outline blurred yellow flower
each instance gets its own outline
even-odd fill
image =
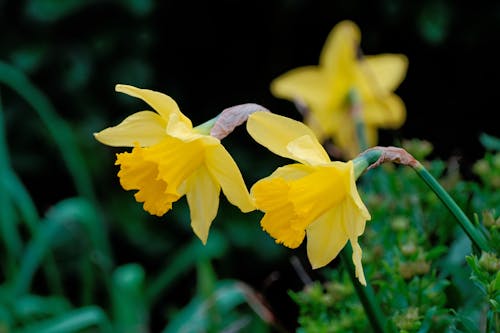
[[[217,213],[221,188],[229,201],[245,212],[255,210],[254,206],[237,165],[218,139],[207,134],[206,126],[193,127],[189,118],[183,115],[175,101],[167,95],[158,92],[125,85],[116,85],[116,91],[141,99],[150,105],[157,112],[143,111],[132,114],[115,127],[110,127],[94,134],[96,139],[105,145],[123,147],[133,147],[132,151],[117,154],[116,164],[121,166],[118,175],[122,187],[126,190],[136,190],[135,199],[143,204],[144,209],[154,215],[161,216],[170,210],[173,203],[185,194],[190,210],[192,229],[205,245],[207,240],[210,226]]]
[[[355,180],[353,162],[331,161],[311,130],[300,122],[268,112],[257,112],[249,116],[247,123],[247,130],[256,141],[278,155],[301,162],[280,167],[269,176],[256,182],[250,191],[257,208],[265,213],[260,225],[278,242],[290,248],[298,248],[307,234],[307,254],[313,268],[318,268],[326,265],[333,260],[349,240],[353,249],[353,260],[356,270],[356,275],[362,284],[366,285],[361,261],[362,251],[358,243],[358,238],[364,231],[366,221],[371,218],[357,191]]]
[[[377,128],[398,128],[405,122],[406,112],[404,102],[392,92],[398,87],[405,77],[408,64],[407,56],[400,54],[383,54],[372,56],[363,56],[359,48],[361,37],[360,30],[354,22],[342,21],[336,25],[330,33],[320,55],[319,66],[307,66],[294,69],[276,78],[271,84],[271,91],[275,96],[306,105],[308,111],[305,115],[305,123],[314,131],[321,143],[329,137],[345,153],[347,158],[352,158],[358,154],[360,150],[353,118],[353,110],[352,95],[356,94],[359,104],[359,116],[364,124],[364,130],[368,146],[376,146],[378,139]]]

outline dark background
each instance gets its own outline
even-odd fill
[[[115,177],[114,153],[121,150],[103,146],[93,139],[92,133],[117,123],[128,115],[146,108],[143,102],[114,92],[115,83],[123,83],[164,92],[175,99],[183,112],[197,124],[215,116],[226,107],[247,102],[259,103],[276,113],[300,119],[292,103],[272,97],[268,84],[277,76],[295,67],[317,64],[324,41],[335,24],[345,19],[353,20],[361,28],[362,37],[361,46],[365,54],[402,53],[410,58],[407,77],[396,92],[406,102],[407,122],[398,131],[380,131],[380,145],[392,145],[404,139],[417,138],[430,141],[435,149],[432,156],[446,159],[458,157],[465,174],[470,174],[471,164],[485,153],[478,139],[481,133],[498,136],[498,79],[500,72],[497,49],[500,41],[500,1],[406,1],[402,0],[358,1],[257,0],[251,1],[72,1],[0,1],[0,59],[22,70],[48,97],[61,117],[70,124],[85,155],[100,198],[105,201],[112,197],[127,198],[126,204],[134,205],[132,195],[121,190]],[[35,114],[13,91],[0,87],[8,128],[8,139],[14,167],[34,197],[40,211],[75,192],[59,153]],[[239,164],[249,184],[272,171],[280,162],[251,141],[242,128],[226,139],[228,148]],[[248,265],[237,266],[248,252],[236,253],[232,258],[236,267],[232,274],[245,279],[263,288],[271,273],[271,262],[258,273],[251,269],[254,258],[248,258]],[[118,251],[123,261],[136,259],[148,267],[154,267],[155,263],[135,252]],[[118,236],[113,237],[117,248],[131,245]],[[291,285],[280,285],[281,294]]]

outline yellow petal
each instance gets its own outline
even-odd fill
[[[314,171],[306,176],[290,182],[289,198],[294,204],[297,213],[301,215],[301,221],[299,222],[304,229],[320,216],[343,200],[348,193],[345,184],[344,186],[346,173],[343,162],[335,162],[323,167],[316,167]]]
[[[367,125],[374,126],[381,128],[398,128],[403,125],[406,118],[406,110],[405,105],[401,99],[401,98],[394,94],[391,94],[383,99],[374,103],[370,103],[363,106],[363,117],[364,121]]]
[[[357,209],[357,215],[365,221],[370,220],[371,216],[368,210],[364,204],[358,192],[355,180],[354,171],[354,165],[352,161],[345,163],[348,165],[350,176],[347,186],[349,187],[349,195],[353,203]],[[355,235],[360,236],[364,231],[364,223],[359,222],[358,228],[353,230],[353,234],[348,231],[349,235]]]
[[[326,153],[323,147],[319,143],[316,138],[310,135],[305,135],[291,141],[286,148],[291,154],[295,160],[300,161],[307,164],[313,165],[317,165],[324,164],[329,162],[329,158]]]
[[[230,203],[238,207],[243,212],[248,212],[256,209],[249,194],[249,193],[238,167],[228,152],[221,144],[205,146],[205,163],[210,173],[217,181],[221,186],[224,193]]]
[[[279,98],[283,98],[293,101],[297,100],[305,102],[311,108],[311,104],[318,105],[322,105],[329,104],[332,97],[329,84],[330,80],[326,74],[319,67],[313,66],[304,66],[289,71],[273,80],[270,85],[270,89],[273,95]]]
[[[143,209],[154,215],[161,216],[171,209],[172,203],[179,199],[180,195],[170,193],[166,193],[167,183],[158,178],[158,167],[156,163],[144,160],[144,148],[136,147],[129,153],[125,153],[117,154],[116,164],[121,166],[118,175],[122,187],[126,190],[139,190],[135,195],[136,201],[144,203]]]
[[[408,65],[408,59],[405,55],[399,54],[379,54],[381,55],[367,56],[362,59],[367,65],[363,68],[367,71],[367,75],[373,80],[373,84],[379,87],[379,90],[385,92],[392,92],[399,86],[406,76]]]
[[[272,178],[281,178],[287,181],[294,180],[298,179],[305,176],[309,174],[315,170],[315,168],[304,164],[294,163],[296,164],[291,164],[283,166],[278,168],[269,176],[263,179]]]
[[[280,209],[267,212],[261,221],[262,228],[274,238],[276,242],[290,248],[296,248],[300,246],[305,237],[305,232],[304,228],[298,228],[294,227],[293,219],[297,217],[293,213],[293,207],[290,203],[286,206],[284,206]]]
[[[304,228],[300,226],[296,227],[298,217],[295,212],[295,208],[293,204],[289,199],[288,192],[290,188],[289,184],[282,178],[272,176],[260,180],[252,186],[251,192],[256,204],[257,208],[266,213],[261,221],[262,228],[272,236],[279,243],[291,248],[296,248],[301,244],[305,236],[305,232]]]
[[[340,211],[334,208],[328,211],[320,217],[306,229],[307,237],[307,254],[313,269],[319,268],[325,266],[333,260],[343,248],[346,245],[348,238],[346,231],[341,221]]]
[[[205,135],[199,133],[194,131],[193,128],[188,125],[180,120],[177,114],[171,114],[168,123],[166,131],[168,135],[179,139],[185,142],[194,141],[192,140],[200,139],[204,137],[211,138],[214,143],[218,143],[219,141],[218,139]]]
[[[354,196],[344,202],[342,206],[343,214],[343,218],[342,222],[348,235],[353,251],[352,259],[355,267],[356,276],[362,285],[366,285],[366,283],[361,262],[362,252],[358,242],[358,236],[362,235],[365,228],[366,222],[370,217],[368,212],[359,198],[354,198]],[[360,210],[360,204],[362,207]],[[357,190],[355,192],[357,195]]]
[[[343,203],[343,211],[344,217],[343,221],[345,225],[345,229],[348,235],[351,239],[362,235],[365,229],[367,218],[367,211],[361,210],[359,209],[358,205],[355,201],[350,199],[346,199]]]
[[[117,126],[107,128],[97,133],[94,133],[95,138],[100,142],[109,146],[122,147],[128,146],[132,147],[137,144],[143,147],[153,145],[159,142],[165,135],[166,121],[156,113],[149,111],[141,111],[133,114],[126,118]]]
[[[166,193],[177,195],[181,194],[180,188],[184,181],[200,168],[203,164],[204,158],[204,144],[199,140],[189,142],[185,142],[173,137],[167,136],[160,143],[147,148],[144,152],[144,160],[156,163],[158,170],[158,179],[162,180],[167,184]]]
[[[362,256],[362,250],[357,241],[357,237],[356,239],[351,238],[350,241],[353,251],[352,258],[355,268],[355,275],[358,279],[361,284],[365,286],[367,285],[363,269],[361,260]]]
[[[361,33],[357,25],[351,21],[345,20],[335,25],[331,32],[329,33],[320,56],[320,64],[329,72],[342,72],[346,73],[352,69],[357,58],[357,54],[361,38]]]
[[[115,86],[115,90],[129,95],[141,99],[147,103],[167,121],[169,118],[170,114],[174,113],[178,115],[179,119],[187,125],[192,127],[191,121],[185,116],[181,112],[176,102],[169,96],[162,93],[146,89],[142,89],[138,88],[128,85],[119,84]]]
[[[277,115],[270,112],[256,112],[251,115],[247,121],[247,129],[251,136],[259,143],[278,155],[304,163],[313,165],[319,161],[327,164],[330,160],[327,153],[318,142],[313,132],[307,126],[302,123],[289,118]],[[302,138],[296,145],[292,144],[292,151],[290,151],[288,145],[293,141],[306,135],[311,139],[306,139]],[[295,156],[293,149],[300,153],[302,156]],[[306,148],[307,153],[304,153],[305,146]]]
[[[283,178],[271,176],[260,180],[253,185],[251,189],[251,194],[254,199],[256,207],[260,210],[266,212],[279,209],[289,204],[288,192],[290,188],[289,184]]]
[[[203,244],[206,244],[209,232],[210,225],[216,216],[219,204],[220,187],[209,172],[206,167],[202,166],[192,175],[186,180],[186,195],[188,204],[190,209],[191,223],[192,228],[195,234],[199,237]]]

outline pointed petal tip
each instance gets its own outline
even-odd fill
[[[115,87],[115,91],[119,92],[123,92],[123,90],[126,90],[129,86],[130,88],[130,86],[123,84],[116,84]]]
[[[194,233],[199,239],[204,246],[206,245],[208,238],[208,234],[204,235],[202,235],[202,233],[197,230],[192,226],[193,231]]]
[[[312,269],[317,269],[321,268],[325,266],[324,264],[312,263],[311,261],[311,265]]]
[[[143,90],[141,89],[131,85],[121,84],[116,84],[115,86],[115,90],[116,92],[120,92],[134,97],[139,97],[135,94],[137,94],[137,92]]]

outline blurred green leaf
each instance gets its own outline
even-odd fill
[[[206,245],[204,246],[199,239],[195,238],[192,241],[176,252],[171,261],[167,263],[165,269],[164,269],[158,273],[154,280],[148,283],[148,288],[146,292],[146,296],[149,304],[153,304],[161,295],[163,290],[167,289],[175,280],[179,278],[188,271],[194,268],[199,261],[220,257],[227,252],[227,241],[219,234],[214,229],[211,233]]]
[[[42,321],[38,323],[25,328],[19,331],[19,333],[67,333],[80,332],[85,329],[93,327],[97,327],[101,333],[113,333],[110,323],[105,313],[100,307],[90,306],[69,311],[63,314],[47,320]]]
[[[269,317],[265,314],[267,310],[262,307],[255,299],[252,299],[251,292],[244,284],[238,281],[226,280],[221,280],[217,284],[212,295],[205,297],[198,295],[192,298],[188,305],[187,305],[169,321],[169,324],[164,328],[163,333],[196,332],[205,332],[214,330],[219,332],[230,326],[240,319],[244,318],[244,312],[240,313],[237,309],[238,306],[245,303],[250,306],[251,311],[256,311],[260,318],[269,321]],[[220,324],[213,328],[214,323],[209,320],[210,309],[216,306],[220,316]]]
[[[27,73],[31,73],[38,69],[42,64],[48,54],[48,50],[47,46],[34,44],[35,45],[28,45],[20,47],[11,51],[9,58],[16,67],[22,70]]]
[[[28,294],[15,299],[13,303],[13,312],[17,320],[21,322],[29,322],[34,319],[61,314],[71,310],[71,305],[68,300],[62,297],[50,296],[48,297]]]
[[[479,139],[482,145],[487,149],[493,151],[500,151],[500,138],[484,133],[481,133]]]
[[[127,8],[129,11],[137,16],[144,16],[148,14],[153,10],[154,6],[154,1],[150,0],[118,0],[117,2],[121,5]]]
[[[451,9],[445,1],[429,1],[423,5],[417,22],[418,22],[420,32],[424,39],[430,43],[435,45],[443,43],[446,37],[448,36],[451,22],[452,14]]]
[[[95,197],[92,184],[85,162],[74,139],[72,131],[69,126],[56,112],[53,106],[47,97],[31,83],[27,77],[22,72],[8,64],[0,61],[0,81],[8,86],[25,99],[27,103],[31,105],[50,132],[54,141],[58,146],[76,185],[77,190],[84,196],[95,201]]]
[[[64,229],[69,222],[76,222],[82,224],[90,239],[95,250],[95,262],[101,266],[105,270],[109,268],[110,260],[108,246],[105,239],[103,231],[96,223],[95,215],[93,212],[93,207],[88,204],[86,200],[79,198],[70,198],[62,201],[53,207],[48,211],[45,219],[41,222],[40,231],[28,244],[22,260],[18,276],[15,282],[14,295],[22,295],[28,291],[34,275],[49,250],[53,245],[57,233],[64,234]]]
[[[64,18],[76,12],[82,8],[89,5],[95,1],[73,0],[30,0],[27,1],[25,10],[27,15],[38,21],[46,23],[52,23],[59,20]]]
[[[148,317],[149,313],[149,309],[146,305],[145,300],[144,289],[145,273],[143,268],[139,264],[132,263],[118,267],[113,274],[112,295],[113,303],[113,323],[116,332],[133,332],[137,333],[144,332],[149,332]]]

